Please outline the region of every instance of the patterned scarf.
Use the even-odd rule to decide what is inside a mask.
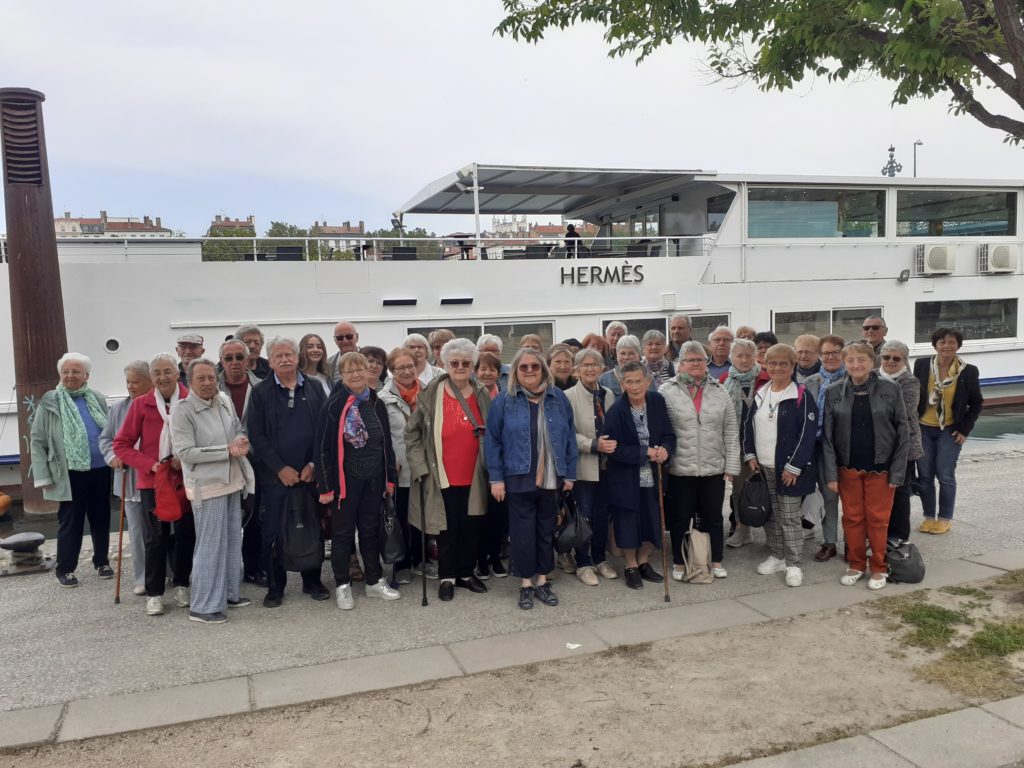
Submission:
[[[546,386],[542,386],[538,391],[534,392],[519,384],[520,389],[531,399],[539,399],[537,414],[537,468],[535,478],[536,487],[542,489],[556,489],[556,472],[545,414]]]
[[[963,362],[957,355],[949,367],[948,376],[944,379],[940,378],[938,363],[938,355],[932,357],[931,366],[931,372],[934,383],[933,387],[929,394],[928,403],[936,407],[937,419],[941,429],[945,426],[945,401],[943,396],[946,389],[955,387],[957,379],[964,366]]]
[[[75,471],[88,471],[91,467],[91,452],[86,429],[82,416],[73,400],[85,397],[88,410],[100,430],[106,425],[106,416],[101,407],[95,394],[86,384],[74,391],[67,390],[63,384],[58,384],[55,390],[59,414],[61,418],[65,451],[68,468]]]
[[[662,359],[654,363],[644,360],[645,364],[652,377],[659,385],[668,381],[671,376],[671,365],[664,357]]]
[[[416,408],[417,400],[422,388],[419,380],[415,379],[412,387],[408,388],[403,387],[396,379],[395,383],[399,393],[402,398],[409,406],[411,411],[414,412]]]
[[[829,372],[823,366],[818,374],[821,378],[821,384],[818,391],[816,401],[819,417],[818,422],[819,436],[823,423],[825,392],[828,387],[837,381],[843,378],[847,375],[845,364],[842,364],[835,372]]]
[[[358,408],[360,403],[368,402],[370,390],[368,387],[358,394],[350,394],[347,405],[343,435],[344,440],[354,448],[363,448],[367,443],[369,435]]]

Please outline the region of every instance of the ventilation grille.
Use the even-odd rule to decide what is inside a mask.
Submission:
[[[0,130],[3,140],[4,163],[7,184],[26,184],[43,185],[43,179],[40,146],[39,126],[37,114],[37,105],[36,101],[10,100],[0,105]]]
[[[978,248],[978,269],[980,273],[985,273],[989,272],[989,248],[988,244],[981,244]]]

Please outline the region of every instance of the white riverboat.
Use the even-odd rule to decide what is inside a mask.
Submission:
[[[130,241],[72,239],[58,241],[69,346],[93,357],[92,386],[111,396],[123,395],[122,367],[129,361],[173,349],[175,337],[187,331],[203,334],[210,355],[238,323],[257,322],[268,335],[318,332],[328,339],[339,318],[357,323],[361,343],[391,348],[408,332],[445,326],[471,338],[488,331],[512,342],[526,332],[538,333],[548,343],[602,329],[610,320],[624,320],[631,330],[664,329],[672,312],[690,314],[698,337],[720,324],[773,330],[783,341],[805,332],[857,338],[866,314],[883,314],[891,337],[907,342],[913,355],[930,354],[929,333],[940,324],[961,329],[966,339],[962,353],[980,367],[987,399],[1024,394],[1024,348],[1018,322],[1022,277],[1024,181],[751,175],[699,171],[524,167],[472,164],[429,185],[396,211],[397,219],[416,214],[469,214],[478,217],[475,232],[437,240],[366,241],[354,250],[357,260],[331,260],[331,240],[287,241],[231,239],[239,261],[203,261],[204,239]],[[599,226],[598,236],[567,250],[562,240],[532,241],[491,237],[480,231],[480,216],[526,214],[589,221]],[[0,431],[0,462],[16,466],[19,451],[16,418],[16,403],[9,311],[0,312]],[[7,296],[7,264],[0,271],[1,295]]]

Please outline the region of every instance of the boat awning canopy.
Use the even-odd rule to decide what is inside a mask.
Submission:
[[[645,187],[675,181],[684,181],[714,173],[698,170],[674,170],[536,167],[501,165],[471,164],[428,185],[399,209],[397,213],[440,214],[498,214],[502,213],[568,215],[598,200],[617,197],[633,193]],[[475,208],[474,180],[478,186],[479,209]]]

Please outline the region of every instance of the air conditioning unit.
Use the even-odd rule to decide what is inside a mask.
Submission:
[[[1018,256],[1018,249],[1016,245],[1008,244],[981,244],[978,248],[978,270],[980,274],[1005,274],[1017,272]]]
[[[922,245],[915,246],[915,272],[919,275],[941,275],[952,274],[955,269],[955,252],[951,247],[943,245]]]

